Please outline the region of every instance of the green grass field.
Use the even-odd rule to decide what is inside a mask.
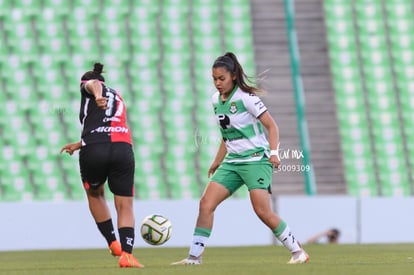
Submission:
[[[136,248],[133,253],[146,267],[142,269],[122,269],[117,266],[117,259],[112,257],[107,250],[71,250],[49,251],[28,251],[0,252],[0,274],[26,274],[30,275],[45,274],[86,274],[90,275],[123,274],[207,274],[211,275],[232,274],[254,274],[258,275],[271,274],[316,274],[320,275],[335,274],[362,274],[366,275],[373,274],[377,275],[386,274],[400,275],[405,274],[414,274],[414,244],[397,244],[393,245],[308,245],[304,247],[311,256],[309,263],[301,265],[286,265],[290,255],[282,246],[249,247],[210,247],[205,251],[202,266],[169,266],[171,262],[179,260],[186,256],[188,248]]]

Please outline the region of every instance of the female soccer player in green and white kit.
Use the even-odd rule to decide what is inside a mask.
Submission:
[[[245,80],[247,77],[234,54],[230,52],[217,58],[212,67],[212,74],[215,87],[219,91],[212,96],[213,107],[222,136],[222,140],[215,158],[208,172],[208,176],[213,175],[204,192],[199,203],[199,212],[188,257],[171,265],[194,265],[201,264],[201,258],[212,230],[214,213],[217,206],[231,195],[240,187],[245,184],[249,190],[251,203],[256,214],[272,231],[275,236],[292,254],[288,264],[298,264],[307,262],[309,257],[291,232],[287,223],[271,210],[271,187],[273,167],[277,168],[280,163],[277,150],[279,141],[278,127],[261,100],[256,94],[261,89],[247,85]],[[263,127],[267,128],[268,136],[267,141]]]

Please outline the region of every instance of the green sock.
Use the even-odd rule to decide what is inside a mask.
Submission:
[[[295,238],[293,234],[291,233],[287,223],[282,220],[281,219],[280,225],[279,223],[278,227],[271,231],[273,232],[273,233],[280,242],[292,253],[296,252],[301,250],[301,247],[299,243]]]
[[[275,236],[278,237],[283,233],[287,226],[286,222],[282,220],[281,220],[278,226],[274,229],[272,231]]]
[[[194,231],[194,236],[199,236],[210,237],[211,233],[211,229],[207,228],[204,228],[196,227]]]

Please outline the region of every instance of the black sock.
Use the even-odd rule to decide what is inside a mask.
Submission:
[[[118,229],[119,234],[120,238],[121,245],[122,247],[122,251],[124,251],[128,253],[132,253],[132,248],[133,250],[135,232],[133,227],[123,227]]]
[[[108,220],[103,222],[97,223],[98,228],[101,233],[104,237],[108,243],[108,246],[114,241],[116,240],[116,237],[114,229],[112,222],[112,218]]]

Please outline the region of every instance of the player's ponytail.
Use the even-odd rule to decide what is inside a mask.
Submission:
[[[96,74],[100,74],[104,71],[103,70],[104,65],[100,63],[95,63],[94,65],[93,72],[98,73]]]
[[[97,79],[103,82],[105,82],[105,80],[103,76],[102,77],[103,69],[104,65],[101,63],[95,63],[92,71],[88,71],[84,73],[85,74],[81,77],[81,81],[85,82],[85,81],[93,79]]]

